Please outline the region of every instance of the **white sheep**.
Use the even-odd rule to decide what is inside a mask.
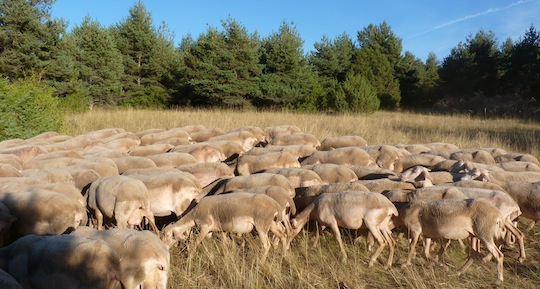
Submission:
[[[298,234],[306,223],[310,220],[317,221],[319,226],[327,226],[331,228],[340,248],[342,255],[342,260],[347,260],[347,255],[341,237],[340,228],[358,229],[367,228],[380,245],[370,259],[369,266],[372,266],[386,245],[388,243],[390,252],[387,262],[386,267],[390,267],[392,263],[395,243],[393,239],[388,225],[392,216],[399,214],[396,208],[386,197],[378,193],[355,191],[348,191],[332,194],[322,194],[294,218],[291,221],[293,232],[291,239]],[[317,243],[319,235],[317,229],[315,239]]]
[[[264,249],[263,253],[261,257],[261,262],[265,261],[271,246],[268,235],[269,230],[281,240],[283,247],[283,253],[285,253],[288,241],[286,235],[277,222],[278,215],[280,214],[280,206],[275,200],[268,196],[263,194],[239,193],[233,193],[214,196],[203,197],[197,205],[176,222],[165,227],[162,231],[162,239],[164,243],[170,247],[177,241],[182,240],[186,240],[195,226],[199,227],[199,232],[191,251],[195,251],[197,246],[212,232],[226,232],[240,234],[250,233],[251,231],[256,230],[263,245]]]

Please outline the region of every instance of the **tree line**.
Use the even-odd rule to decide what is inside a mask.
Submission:
[[[429,108],[442,104],[465,102],[475,97],[490,99],[502,98],[517,102],[538,100],[540,88],[540,34],[533,25],[515,42],[509,38],[500,44],[492,31],[481,30],[456,45],[441,62],[433,52],[424,62],[409,51],[403,52],[401,38],[394,34],[388,23],[371,24],[358,31],[354,39],[345,33],[332,39],[324,36],[315,44],[312,52],[304,53],[302,38],[293,22],[282,22],[276,32],[265,36],[249,32],[246,27],[231,17],[222,20],[221,27],[211,27],[195,38],[191,35],[183,36],[179,45],[175,45],[175,36],[165,23],[154,24],[151,14],[140,1],[129,9],[128,16],[116,24],[106,28],[89,16],[68,32],[64,19],[52,19],[50,12],[54,7],[54,0],[2,0],[0,4],[0,74],[3,80],[0,87],[17,86],[26,89],[29,84],[46,88],[38,91],[50,95],[58,105],[73,111],[82,111],[96,107],[127,107],[150,108],[188,107],[215,107],[259,109],[286,109],[294,111],[368,112],[380,109]],[[0,91],[5,106],[8,97]]]

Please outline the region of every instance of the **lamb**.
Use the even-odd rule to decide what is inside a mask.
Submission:
[[[41,289],[58,288],[68,288],[91,289],[102,288],[111,289],[120,288],[120,278],[121,270],[119,257],[105,241],[80,237],[67,234],[58,236],[43,236],[29,235],[21,238],[10,245],[0,249],[0,268],[12,276],[25,288]]]
[[[354,171],[349,168],[349,167],[341,165],[326,163],[328,164],[321,164],[315,165],[303,166],[303,168],[311,170],[315,172],[319,176],[323,183],[331,183],[348,182],[352,182],[358,180],[358,179]]]
[[[340,228],[358,229],[363,228],[367,228],[377,241],[379,246],[370,259],[369,266],[372,266],[386,245],[388,243],[390,252],[387,262],[386,267],[390,267],[392,264],[395,242],[391,236],[391,232],[388,226],[392,216],[397,216],[398,212],[395,206],[385,197],[378,193],[355,191],[348,191],[334,194],[322,194],[312,203],[294,218],[290,221],[293,228],[293,233],[291,239],[298,234],[303,227],[310,219],[317,221],[319,225],[325,226],[329,226],[332,230],[340,247],[342,255],[342,260],[347,260],[347,255],[341,237]],[[318,230],[315,238],[318,239]]]
[[[264,194],[236,193],[213,196],[209,196],[202,198],[196,206],[176,222],[165,227],[162,231],[162,241],[170,247],[177,241],[182,240],[186,240],[195,225],[199,227],[199,233],[191,250],[195,251],[197,246],[208,236],[210,232],[227,232],[239,234],[249,233],[255,229],[257,232],[264,248],[261,258],[261,262],[265,261],[271,246],[268,236],[268,231],[270,231],[278,237],[283,245],[283,253],[285,253],[287,244],[287,238],[283,231],[277,223],[277,218],[280,213],[280,206],[275,200]]]
[[[267,169],[274,168],[299,168],[300,164],[297,158],[293,155],[289,153],[285,152],[271,152],[259,156],[247,155],[243,155],[238,158],[238,160],[235,171],[235,175],[244,176],[263,171]]]
[[[85,193],[90,214],[94,217],[97,229],[102,230],[105,225],[112,225],[114,219],[117,227],[122,228],[132,227],[141,223],[145,216],[153,228],[157,231],[154,221],[154,217],[150,209],[149,197],[148,190],[143,181],[126,176],[114,176],[110,177],[101,178],[91,184]]]
[[[264,171],[265,173],[269,173],[278,174],[285,176],[289,181],[293,188],[304,187],[321,184],[324,182],[319,175],[315,172],[309,169],[301,168],[272,168]]]
[[[319,151],[315,152],[301,161],[301,165],[313,165],[317,164],[330,163],[349,166],[367,166],[374,163],[374,161],[366,151],[360,148],[356,147],[345,147],[343,148],[339,148],[329,151]]]
[[[166,289],[169,275],[170,265],[170,256],[168,248],[165,245],[156,235],[148,231],[140,231],[128,229],[122,229],[116,228],[103,231],[96,230],[88,227],[81,227],[70,234],[72,235],[97,240],[103,240],[117,253],[120,261],[120,281],[125,289],[153,288],[160,289]]]
[[[404,225],[407,227],[409,234],[409,254],[405,266],[411,265],[412,259],[416,251],[416,245],[420,236],[431,238],[439,238],[460,240],[469,237],[474,237],[478,239],[495,258],[497,262],[498,279],[503,281],[503,264],[504,254],[495,246],[495,241],[502,239],[502,231],[504,227],[504,220],[498,209],[488,201],[483,199],[446,199],[427,202],[428,201],[415,201],[411,202],[402,208],[399,212]],[[459,272],[461,275],[472,264],[473,260],[472,251],[470,251],[468,259]],[[479,249],[471,247],[476,251]]]
[[[352,135],[347,136],[340,136],[328,137],[322,140],[319,150],[324,151],[332,150],[336,148],[357,146],[355,147],[366,146],[367,142],[363,137]]]

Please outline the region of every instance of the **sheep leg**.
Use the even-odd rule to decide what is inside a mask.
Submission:
[[[383,237],[385,238],[386,242],[388,242],[389,246],[389,256],[388,256],[386,268],[388,268],[392,266],[393,259],[395,247],[395,241],[391,235],[391,231],[387,229],[383,229],[385,230],[382,230]]]
[[[319,242],[320,236],[320,231],[324,230],[323,226],[321,226],[319,222],[316,222],[315,235],[313,239],[313,243],[312,245],[313,247],[317,247]]]
[[[368,223],[366,223],[367,228],[368,227],[369,231],[377,241],[379,243],[379,247],[377,249],[371,257],[369,262],[367,266],[372,267],[374,263],[384,248],[386,244],[385,239],[383,236],[382,232],[377,227],[372,224]]]
[[[404,266],[410,266],[412,262],[412,258],[413,258],[416,252],[416,245],[418,241],[421,234],[421,231],[419,232],[409,229],[410,234],[409,241],[410,242],[409,247],[409,252],[407,260]]]
[[[270,226],[270,230],[273,234],[277,236],[282,243],[282,246],[283,254],[285,254],[289,247],[290,243],[290,241],[287,236],[283,230],[279,225],[274,222],[271,222]]]
[[[209,234],[211,231],[211,230],[210,226],[206,225],[202,225],[200,229],[199,233],[191,249],[191,252],[195,252],[197,248],[201,243]]]
[[[256,230],[262,243],[264,249],[263,253],[261,257],[261,263],[265,263],[267,257],[270,249],[271,245],[270,241],[268,237],[268,230],[264,230],[259,227],[256,227]]]
[[[339,228],[337,224],[338,223],[334,221],[330,226],[339,245],[342,255],[342,260],[344,263],[347,259],[347,254],[344,247]]]
[[[502,252],[498,249],[496,245],[494,244],[493,239],[487,241],[483,239],[480,241],[485,245],[486,249],[493,255],[497,262],[498,279],[503,282],[503,269],[504,271],[503,264],[504,256]]]
[[[468,258],[467,260],[460,270],[459,269],[458,275],[460,275],[464,273],[473,262],[473,254],[479,252],[477,251],[478,247],[474,244],[476,243],[475,238],[471,236],[470,239],[470,245],[469,249]]]
[[[524,240],[523,233],[509,221],[505,219],[505,228],[511,233],[516,236],[517,239],[519,243],[520,251],[520,255],[518,259],[521,264],[525,259],[526,258],[524,246]]]
[[[94,213],[96,219],[97,227],[98,230],[103,230],[103,225],[104,217],[100,210],[95,210]]]

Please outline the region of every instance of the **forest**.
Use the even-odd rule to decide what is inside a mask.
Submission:
[[[199,36],[183,35],[177,46],[174,35],[165,23],[155,24],[150,13],[141,1],[133,5],[123,20],[106,28],[89,16],[69,32],[64,19],[53,19],[50,12],[54,7],[54,0],[2,0],[0,6],[0,121],[4,128],[0,133],[0,139],[23,136],[17,131],[29,125],[19,119],[31,119],[34,126],[58,126],[60,112],[82,112],[96,108],[118,108],[127,107],[157,109],[174,108],[220,108],[337,113],[344,112],[359,113],[399,109],[446,112],[463,112],[476,114],[533,118],[539,115],[540,67],[540,34],[533,25],[517,40],[507,39],[500,43],[492,31],[482,29],[455,45],[449,55],[441,57],[431,53],[425,62],[402,48],[402,39],[394,33],[388,23],[371,24],[360,29],[355,36],[344,34],[332,39],[323,35],[308,54],[303,51],[303,41],[293,22],[282,22],[274,33],[267,35],[252,33],[238,21],[230,17],[221,21],[221,27],[210,27]]]

